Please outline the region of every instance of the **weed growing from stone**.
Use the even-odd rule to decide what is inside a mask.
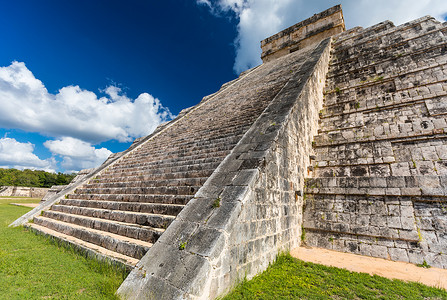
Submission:
[[[431,268],[431,267],[426,261],[425,259],[423,262],[424,263],[418,264],[417,265],[418,267],[427,268]]]
[[[302,227],[301,237],[301,241],[304,242],[306,237],[306,233],[304,228],[302,225],[301,229]]]
[[[187,241],[184,242],[179,245],[179,250],[184,250],[186,248],[187,242]]]
[[[221,200],[222,199],[218,198],[213,202],[212,206],[213,208],[217,208],[221,206]]]

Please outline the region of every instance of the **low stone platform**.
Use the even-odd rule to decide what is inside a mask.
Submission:
[[[35,208],[35,207],[39,206],[39,203],[9,203],[12,205],[18,206],[22,206],[31,208]]]

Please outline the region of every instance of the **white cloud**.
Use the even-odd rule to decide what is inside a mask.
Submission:
[[[34,149],[34,145],[31,143],[21,143],[14,139],[5,137],[0,139],[0,166],[7,167],[12,167],[18,169],[38,169],[53,172],[55,171],[55,166],[56,162],[53,158],[42,160],[36,155],[33,153]]]
[[[61,165],[68,173],[73,172],[88,168],[93,168],[97,167],[105,161],[109,157],[112,152],[105,148],[96,149],[89,143],[70,137],[64,137],[58,140],[50,140],[45,142],[44,145],[55,155],[57,155],[63,158]]]
[[[201,5],[205,5],[209,7],[212,7],[212,5],[210,1],[208,0],[197,0],[197,4]]]
[[[261,40],[317,13],[335,5],[341,3],[343,7],[344,17],[347,28],[358,26],[367,27],[386,20],[390,20],[398,25],[425,15],[430,15],[442,21],[447,12],[447,0],[410,0],[406,1],[394,0],[347,0],[343,1],[323,0],[306,1],[302,0],[219,0],[212,3],[207,0],[197,0],[197,4],[206,4],[210,6],[211,12],[217,15],[219,11],[225,12],[232,11],[239,20],[238,29],[238,35],[235,40],[236,50],[236,55],[234,67],[235,72],[238,73],[261,63],[260,54],[261,54],[260,45]]]
[[[28,131],[41,133],[55,137],[69,136],[94,143],[115,139],[121,142],[129,142],[134,138],[146,135],[153,131],[158,124],[173,117],[167,108],[163,107],[159,100],[147,93],[143,93],[133,100],[124,95],[119,87],[111,86],[107,88],[103,92],[108,96],[99,98],[91,91],[81,89],[79,86],[70,86],[64,87],[56,94],[49,93],[41,81],[35,78],[31,71],[27,69],[23,62],[14,62],[9,66],[0,68],[0,127],[9,128],[16,128]]]

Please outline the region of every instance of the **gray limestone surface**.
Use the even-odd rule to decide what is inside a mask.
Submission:
[[[308,180],[303,226],[306,233],[306,245],[418,264],[425,262],[432,266],[447,268],[447,117],[447,27],[431,17],[427,16],[396,27],[389,20],[366,29],[356,28],[334,37],[334,45],[326,84],[324,109],[320,112],[319,133],[314,140],[315,159],[311,176]]]

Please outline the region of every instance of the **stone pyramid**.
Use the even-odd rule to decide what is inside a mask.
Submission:
[[[161,126],[149,136],[136,140],[128,150],[110,157],[105,163],[16,221],[11,225],[23,225],[73,245],[89,255],[127,267],[131,272],[117,292],[123,299],[211,299],[224,294],[242,279],[251,277],[266,269],[279,253],[303,244],[354,253],[416,263],[426,263],[447,269],[447,119],[447,27],[429,16],[397,27],[387,21],[365,29],[358,27],[346,31],[340,4],[311,17],[261,42],[263,64],[245,72],[193,107],[182,111],[177,118]]]

